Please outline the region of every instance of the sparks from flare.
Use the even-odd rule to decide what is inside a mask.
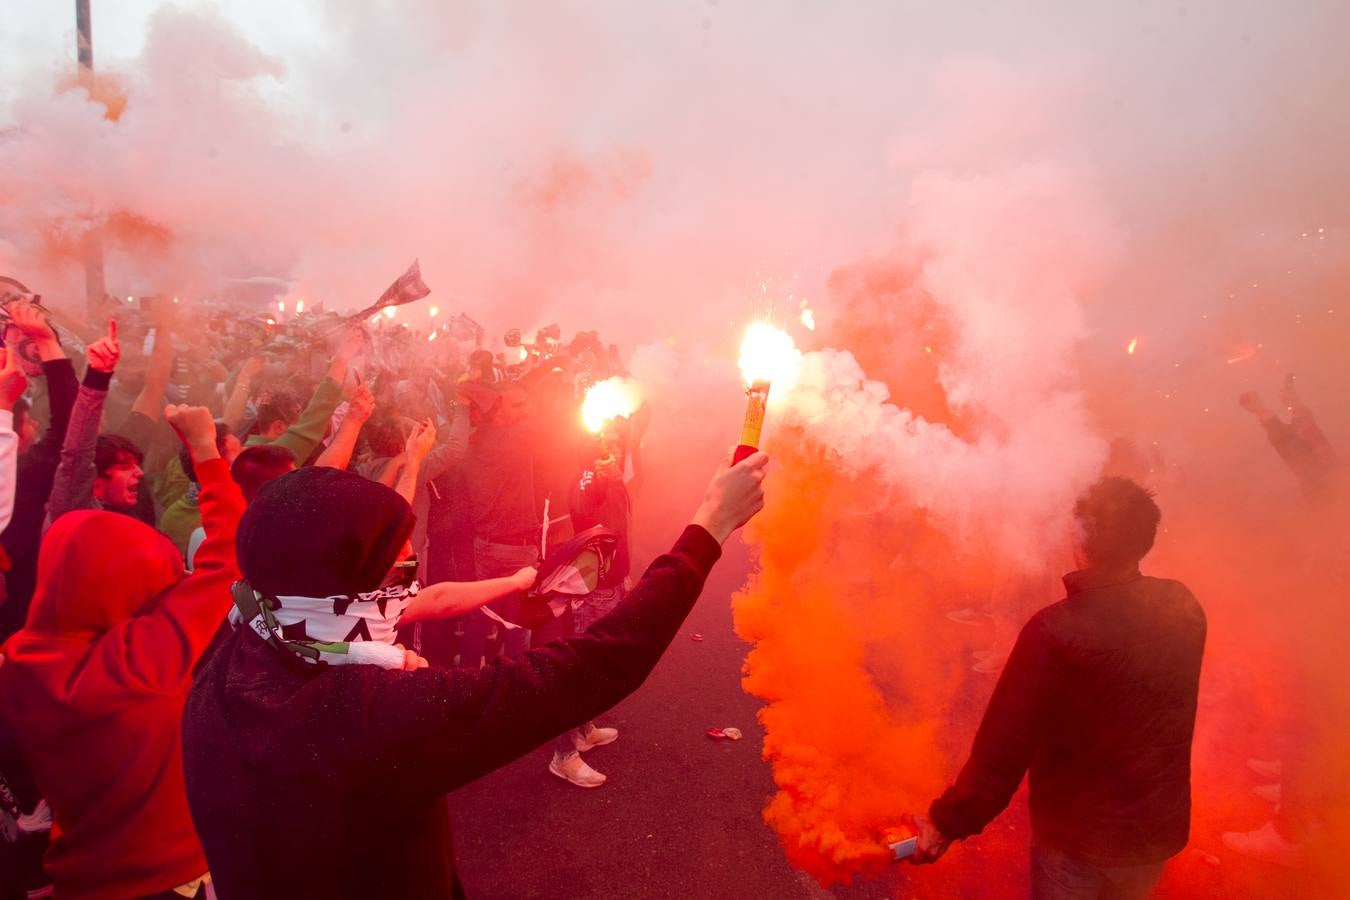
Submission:
[[[1132,338],[1127,345],[1127,354],[1133,355],[1135,352],[1139,342],[1138,338]]]
[[[615,418],[631,416],[640,407],[642,400],[640,392],[634,383],[623,378],[615,376],[595,384],[587,392],[583,401],[581,414],[584,425],[591,433],[600,433],[607,423]]]

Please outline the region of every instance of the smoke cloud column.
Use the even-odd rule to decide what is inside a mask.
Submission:
[[[1010,595],[1020,580],[1035,579],[1064,552],[1072,497],[1098,470],[1104,454],[1073,378],[1072,354],[1085,331],[1080,303],[1103,283],[1119,254],[1119,237],[1089,176],[1053,153],[1008,158],[979,169],[923,168],[910,187],[911,206],[901,241],[888,256],[838,271],[831,284],[835,331],[848,335],[850,350],[823,349],[805,355],[797,383],[770,401],[774,488],[766,512],[750,526],[749,540],[758,553],[759,571],[735,601],[737,632],[754,646],[746,661],[744,687],[768,703],[760,716],[778,790],[763,813],[793,861],[826,885],[885,868],[888,857],[880,832],[909,812],[923,812],[950,777],[970,720],[965,656],[945,613]],[[951,117],[974,112],[993,74],[978,67],[948,72]],[[852,351],[880,363],[883,376],[908,371],[891,385],[869,378]],[[903,331],[872,327],[887,317],[904,322]],[[929,408],[922,416],[905,402],[911,393]],[[926,380],[909,369],[916,362],[930,367]]]

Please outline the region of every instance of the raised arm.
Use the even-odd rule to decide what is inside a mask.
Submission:
[[[315,466],[346,469],[349,464],[362,428],[373,412],[375,399],[368,389],[362,385],[349,402],[347,413],[328,445],[315,462]]]
[[[165,394],[169,383],[174,357],[172,335],[172,305],[159,304],[156,310],[165,310],[156,318],[154,342],[147,366],[144,385],[133,404],[131,412],[138,414],[153,422],[157,422],[162,411]]]
[[[671,552],[656,560],[624,603],[581,636],[553,643],[510,660],[499,660],[482,669],[383,671],[377,681],[353,679],[353,687],[367,695],[351,698],[348,707],[366,710],[370,732],[384,736],[387,758],[370,761],[390,774],[388,788],[403,797],[433,796],[454,789],[506,763],[614,705],[643,682],[683,623],[720,553],[720,543],[762,507],[766,456],[758,454],[733,468],[722,468],[713,480],[704,503]]]
[[[19,364],[19,354],[15,351],[0,350],[3,365],[0,369],[0,533],[4,532],[12,518],[16,494],[17,472],[18,437],[13,427],[13,407],[26,389],[28,381]]]
[[[113,373],[120,356],[116,323],[111,321],[107,336],[90,345],[87,350],[89,363],[73,409],[48,503],[44,529],[62,515],[73,510],[95,508],[94,483],[96,478],[95,453],[104,407]]]
[[[26,302],[16,302],[9,306],[11,324],[21,332],[23,340],[31,343],[41,364],[47,386],[49,417],[47,429],[40,441],[28,451],[27,457],[45,468],[48,479],[55,470],[67,431],[78,388],[78,382],[71,361],[66,357],[54,332],[39,308]]]
[[[192,669],[225,619],[231,604],[230,585],[240,577],[235,557],[235,535],[245,502],[216,446],[214,419],[206,407],[168,406],[164,416],[188,448],[201,488],[199,500],[206,539],[196,554],[194,572],[165,594],[152,610],[120,626],[109,649],[120,654],[135,677],[150,689],[175,690],[191,677]]]
[[[424,587],[406,609],[400,621],[406,623],[438,618],[449,618],[473,611],[488,603],[515,592],[528,590],[536,580],[537,570],[532,567],[524,567],[511,576],[468,582],[444,582]]]
[[[422,464],[431,450],[436,438],[436,430],[434,424],[429,418],[417,425],[407,439],[404,456],[405,462],[395,489],[410,505],[414,503],[415,495],[421,475]]]
[[[222,418],[235,434],[242,434],[247,412],[247,405],[254,384],[262,369],[262,359],[255,356],[247,358],[238,372],[232,391],[227,399]]]

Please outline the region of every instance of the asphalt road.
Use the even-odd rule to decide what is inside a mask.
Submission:
[[[1024,790],[984,834],[957,846],[937,867],[895,867],[887,879],[825,890],[791,867],[760,813],[773,788],[769,767],[761,758],[762,733],[755,717],[760,702],[741,691],[738,674],[747,649],[732,632],[730,597],[747,572],[746,550],[734,539],[682,631],[645,685],[601,720],[621,731],[617,743],[588,752],[586,759],[609,778],[602,788],[586,791],[561,781],[546,770],[552,749],[542,748],[451,795],[451,813],[461,877],[471,900],[506,898],[823,898],[827,900],[876,900],[880,898],[998,898],[1027,896],[1027,848],[1030,841]],[[1190,848],[1172,862],[1155,896],[1164,900],[1195,897],[1294,898],[1329,896],[1294,873],[1249,861],[1222,850],[1217,826],[1196,822]],[[1221,796],[1233,814],[1223,816],[1224,827],[1257,827],[1270,812],[1240,784],[1250,739],[1230,735],[1223,789],[1198,785],[1198,804],[1211,805]],[[738,726],[746,736],[741,742],[714,742],[704,735],[708,727]],[[984,693],[968,699],[977,706],[960,714],[978,714]],[[638,556],[649,559],[657,547],[640,548]]]
[[[586,759],[609,779],[595,791],[574,787],[546,771],[551,750],[543,748],[451,795],[451,812],[461,876],[470,898],[585,897],[684,898],[746,897],[803,898],[828,896],[787,863],[774,835],[761,821],[760,812],[773,788],[768,766],[760,756],[762,735],[754,715],[760,703],[740,690],[738,673],[747,648],[732,632],[729,597],[746,572],[744,548],[732,546],[713,574],[694,612],[646,684],[601,721],[620,730],[618,742],[586,753]],[[714,742],[704,732],[713,727],[737,726],[746,734],[743,740]]]

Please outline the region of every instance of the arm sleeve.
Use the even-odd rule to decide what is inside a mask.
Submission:
[[[48,502],[44,529],[62,515],[73,510],[94,508],[95,452],[110,375],[90,368],[87,372],[84,383],[80,388],[71,414],[59,463]]]
[[[465,408],[457,405],[449,429],[448,438],[444,444],[432,450],[423,463],[419,476],[419,482],[424,483],[444,475],[463,460],[467,454],[469,434],[469,417]]]
[[[13,412],[9,410],[0,410],[0,534],[7,528],[12,517],[16,491],[18,438],[13,428]]]
[[[67,432],[79,386],[71,360],[63,358],[42,363],[43,373],[47,383],[49,414],[48,427],[42,438],[29,450],[27,456],[37,460],[45,457],[51,467],[45,470],[51,473],[56,467]]]
[[[307,461],[326,433],[334,410],[342,398],[342,386],[326,376],[295,424],[271,443],[289,449],[294,455],[299,466]]]
[[[994,691],[975,739],[971,753],[955,784],[931,805],[930,818],[942,834],[951,839],[963,839],[980,832],[1005,808],[1022,781],[1036,747],[1037,736],[1041,733],[1053,679],[1048,637],[1041,619],[1032,619],[1023,629]]]
[[[195,558],[195,571],[167,593],[154,609],[109,632],[100,650],[114,657],[107,664],[125,671],[133,683],[150,692],[175,692],[191,677],[193,667],[225,619],[232,602],[230,587],[240,577],[235,557],[235,534],[244,506],[242,495],[230,476],[228,463],[218,458],[195,466],[201,484],[200,505],[206,538]]]
[[[501,766],[609,708],[643,684],[693,606],[722,548],[704,529],[690,525],[669,553],[655,560],[625,602],[581,636],[549,644],[512,659],[500,659],[483,669],[423,669],[412,672],[382,671],[363,697],[350,700],[365,712],[366,740],[378,748],[391,789],[405,792],[405,796],[434,795],[452,790]]]

